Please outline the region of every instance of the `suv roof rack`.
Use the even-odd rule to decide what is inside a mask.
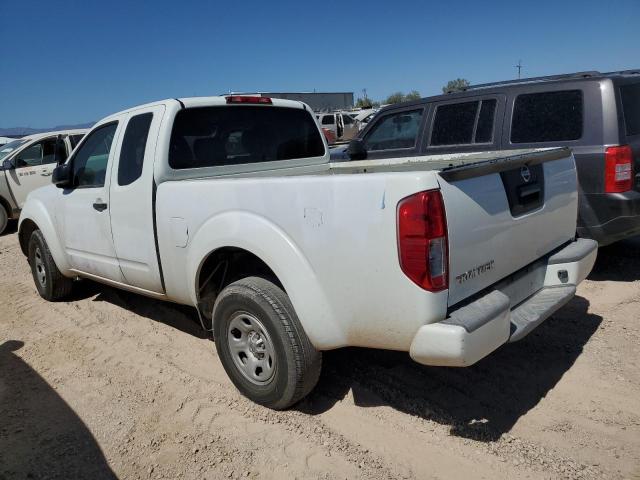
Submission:
[[[603,75],[640,75],[640,69],[630,69],[628,70],[613,71],[609,72],[603,73]]]
[[[579,78],[587,78],[604,76],[600,71],[584,71],[582,72],[545,76],[525,78],[474,85],[471,85],[463,90],[468,90],[486,88],[497,86],[527,83],[551,81],[564,79]],[[636,72],[631,70],[630,70],[624,72]],[[620,72],[610,72],[613,73],[622,73]]]

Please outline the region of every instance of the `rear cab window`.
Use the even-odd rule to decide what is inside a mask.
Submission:
[[[194,107],[181,110],[176,114],[170,141],[169,166],[174,170],[249,164],[254,164],[320,157],[325,155],[324,143],[317,125],[313,117],[307,110],[286,107],[240,106],[212,106],[210,107]]]
[[[582,90],[564,90],[522,94],[515,97],[513,109],[510,138],[511,144],[520,144],[568,141],[574,141],[582,138],[584,125],[584,117],[583,94]]]

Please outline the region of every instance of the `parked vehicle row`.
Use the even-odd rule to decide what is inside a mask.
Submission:
[[[580,237],[596,239],[602,246],[640,233],[640,70],[606,73],[588,72],[530,79],[471,87],[461,92],[430,97],[416,101],[393,105],[381,110],[349,148],[336,149],[331,156],[336,160],[379,159],[410,157],[418,155],[460,154],[490,150],[512,150],[526,148],[568,146],[575,154],[580,188],[579,215],[577,231]],[[542,170],[536,168],[529,171],[531,186],[542,182]]]
[[[59,163],[64,162],[69,154],[88,130],[64,130],[32,135],[12,141],[0,147],[0,234],[5,230],[8,220],[18,218],[27,196],[32,190],[51,183],[51,177],[54,167]]]
[[[87,278],[151,297],[196,307],[204,329],[212,331],[222,365],[237,388],[255,402],[277,409],[289,407],[312,390],[320,374],[322,351],[349,345],[406,351],[417,363],[467,367],[505,343],[521,339],[570,299],[595,262],[597,243],[586,239],[575,240],[578,198],[575,158],[568,148],[539,149],[426,156],[427,151],[417,150],[429,111],[421,102],[386,111],[366,131],[361,145],[381,155],[366,160],[332,163],[320,126],[308,106],[296,101],[233,95],[225,97],[170,99],[119,112],[98,122],[76,147],[67,161],[53,170],[53,184],[32,192],[23,208],[18,229],[20,245],[29,262],[37,290],[46,300],[58,300],[70,294],[74,278]],[[474,127],[474,138],[490,134]],[[498,146],[488,140],[487,149]]]

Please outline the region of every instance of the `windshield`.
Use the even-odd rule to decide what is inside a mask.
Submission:
[[[1,146],[0,147],[0,161],[2,160],[11,153],[29,140],[23,139],[18,139]]]

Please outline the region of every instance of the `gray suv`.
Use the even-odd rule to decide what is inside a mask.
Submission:
[[[640,69],[608,73],[589,72],[534,78],[469,87],[465,91],[446,94],[394,105],[381,110],[344,152],[333,152],[333,159],[379,159],[391,157],[538,147],[568,146],[574,151],[580,186],[580,201],[578,232],[579,236],[596,239],[602,246],[640,233]],[[532,171],[529,182],[536,183],[536,176],[543,173]]]

